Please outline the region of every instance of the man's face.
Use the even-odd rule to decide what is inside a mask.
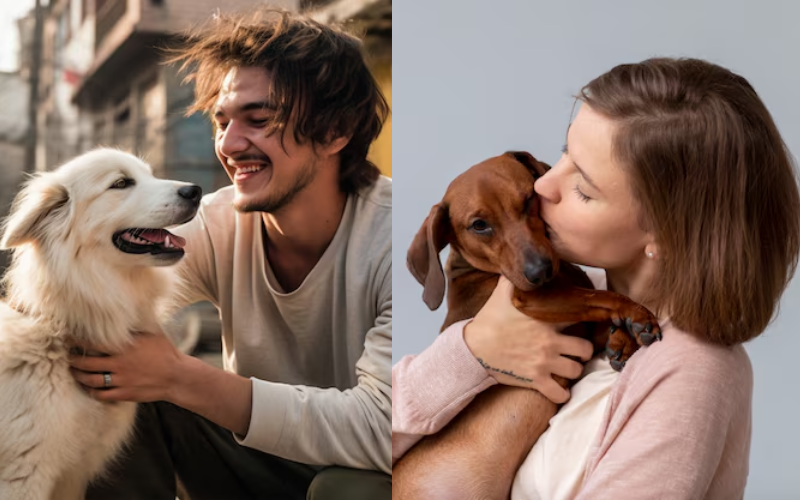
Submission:
[[[294,139],[292,122],[286,128],[282,148],[280,132],[266,136],[265,129],[275,111],[274,103],[270,102],[271,76],[266,69],[253,67],[238,67],[230,70],[224,79],[214,112],[214,120],[216,125],[215,152],[235,186],[234,208],[243,212],[251,211],[276,212],[286,205],[315,179],[318,169],[317,156],[309,140],[299,145]]]

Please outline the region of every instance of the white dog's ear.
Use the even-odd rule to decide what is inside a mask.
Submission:
[[[30,181],[15,198],[10,213],[4,224],[0,249],[7,250],[38,239],[42,236],[45,225],[50,224],[58,225],[66,223],[66,212],[65,207],[69,200],[69,194],[64,186],[56,182],[46,174]]]

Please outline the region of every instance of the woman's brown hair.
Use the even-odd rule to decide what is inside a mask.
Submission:
[[[794,164],[768,110],[747,80],[719,66],[701,60],[656,58],[637,64],[620,65],[587,84],[578,98],[617,125],[611,153],[628,174],[634,195],[641,209],[641,227],[653,232],[657,240],[659,271],[657,281],[647,297],[668,313],[675,326],[718,344],[731,345],[750,340],[764,331],[775,313],[781,295],[796,270],[800,248],[800,198]]]
[[[339,181],[342,191],[350,193],[375,182],[380,171],[367,157],[369,147],[379,134],[389,112],[388,104],[366,64],[361,40],[338,27],[321,24],[308,18],[273,9],[260,10],[234,15],[221,14],[188,34],[182,47],[167,51],[169,62],[182,62],[182,70],[192,69],[186,80],[195,82],[195,103],[188,112],[212,112],[225,76],[233,67],[262,67],[271,73],[272,82],[271,99],[278,109],[264,133],[280,133],[282,141],[288,123],[294,118],[294,137],[296,141],[310,140],[314,144],[323,144],[337,137],[350,137],[348,144],[342,149]]]

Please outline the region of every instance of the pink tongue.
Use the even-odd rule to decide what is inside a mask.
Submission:
[[[138,237],[147,240],[151,242],[160,244],[164,242],[167,232],[163,230],[159,229],[154,229],[150,230],[145,230],[140,233],[138,233]]]
[[[171,246],[178,248],[183,248],[186,240],[165,230],[161,229],[152,229],[141,232],[138,236],[141,238],[157,244],[163,244],[167,236],[169,236]]]
[[[185,239],[179,236],[170,233],[170,241],[173,247],[183,249],[186,243]]]

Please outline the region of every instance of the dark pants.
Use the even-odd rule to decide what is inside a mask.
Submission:
[[[159,402],[140,405],[137,417],[136,435],[122,458],[111,467],[106,477],[90,486],[86,500],[176,500],[176,474],[179,479],[181,493],[188,494],[189,500],[237,500],[241,499],[274,500],[391,500],[391,476],[382,473],[337,467],[321,468],[294,462],[239,445],[229,431],[193,413],[168,403]]]

